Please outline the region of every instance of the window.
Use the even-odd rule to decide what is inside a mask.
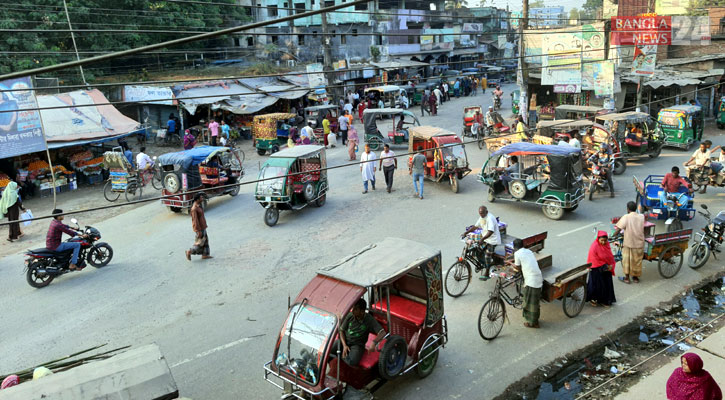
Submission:
[[[331,7],[335,5],[335,1],[333,0],[324,0],[324,4],[323,7],[328,8],[326,7]]]
[[[304,46],[304,42],[305,36],[303,35],[298,35],[298,45],[302,46],[303,44]]]
[[[375,36],[376,45],[381,46],[382,44],[382,35],[379,34]]]
[[[317,37],[318,33],[315,29],[314,31],[313,29],[312,34],[313,37]]]
[[[407,39],[407,43],[410,44],[416,44],[420,43],[420,36],[408,36]]]
[[[254,37],[252,36],[246,38],[247,47],[253,47],[254,45]]]
[[[272,36],[271,37],[272,44],[278,44],[278,36],[274,35]]]
[[[305,3],[294,3],[295,13],[301,13],[305,12]]]
[[[354,10],[359,11],[367,11],[368,9],[368,5],[367,3],[363,3],[361,4],[357,4],[354,6]]]
[[[352,36],[358,36],[358,30],[356,29],[352,29]]]
[[[346,35],[341,35],[340,38],[341,44],[344,45],[346,44]]]
[[[267,8],[268,12],[268,16],[273,17],[277,17],[278,15],[278,7],[275,5],[271,5]]]

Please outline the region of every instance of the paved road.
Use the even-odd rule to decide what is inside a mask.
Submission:
[[[271,229],[263,224],[263,209],[251,199],[252,186],[243,187],[239,197],[212,199],[207,215],[213,260],[186,262],[183,252],[193,241],[188,216],[169,213],[158,204],[149,204],[95,225],[116,251],[112,264],[105,268],[67,275],[39,291],[28,286],[22,273],[22,254],[0,258],[0,290],[3,308],[0,318],[0,375],[105,342],[113,346],[159,343],[184,396],[200,399],[276,398],[279,393],[262,379],[262,364],[270,359],[278,333],[285,316],[288,296],[295,296],[317,269],[386,236],[400,236],[441,248],[445,268],[460,254],[459,236],[464,227],[476,221],[478,205],[486,203],[484,187],[472,174],[461,181],[461,193],[453,194],[447,185],[426,183],[426,200],[415,199],[407,170],[399,169],[393,194],[379,189],[363,196],[358,167],[330,171],[331,190],[326,206],[282,214],[278,225]],[[542,330],[523,329],[519,313],[513,312],[499,339],[485,343],[478,335],[476,325],[477,314],[493,283],[473,282],[464,297],[445,300],[450,329],[450,341],[440,358],[437,370],[425,381],[407,376],[377,392],[380,398],[410,399],[444,397],[465,399],[490,398],[537,367],[593,341],[597,337],[622,325],[649,306],[655,305],[723,267],[714,261],[697,271],[686,268],[671,281],[659,278],[655,264],[646,264],[642,285],[616,285],[618,305],[608,310],[587,308],[574,320],[564,316],[559,302],[542,306]],[[632,199],[631,173],[640,176],[663,171],[685,160],[685,152],[666,150],[659,159],[630,164],[626,174],[615,179],[618,197],[589,200],[560,222],[546,219],[538,207],[506,203],[487,204],[493,214],[508,222],[511,235],[524,235],[549,230],[546,251],[553,253],[555,265],[569,266],[584,263],[595,225],[605,227],[610,216],[623,214],[625,200]],[[439,117],[424,117],[423,123],[460,130],[462,107],[474,101],[490,104],[489,92],[475,99],[461,99],[444,104]],[[480,168],[487,154],[470,145],[466,148],[473,168]],[[338,147],[329,152],[329,165],[345,163],[346,151]],[[723,205],[723,191],[713,191],[697,201]],[[247,164],[250,179],[257,175],[257,155]],[[699,219],[687,226],[701,226]],[[504,109],[511,108],[506,95]]]

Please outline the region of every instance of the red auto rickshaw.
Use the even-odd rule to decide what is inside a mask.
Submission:
[[[471,172],[467,158],[464,145],[460,137],[454,133],[441,128],[430,126],[410,126],[409,131],[409,147],[407,152],[411,153],[409,159],[409,166],[412,162],[413,154],[421,146],[427,159],[425,174],[426,178],[437,182],[448,181],[454,194],[459,191],[459,180]]]
[[[277,339],[272,360],[264,365],[265,379],[284,391],[286,395],[300,399],[328,399],[342,397],[343,390],[369,396],[369,389],[377,384],[394,379],[412,370],[422,378],[431,374],[437,362],[439,351],[447,342],[447,323],[444,315],[440,251],[427,245],[400,238],[387,238],[320,270],[300,292],[291,307]],[[339,339],[340,323],[360,298],[366,298],[369,312],[387,332],[374,351],[366,352],[357,366],[351,366],[340,360],[340,354],[333,350],[333,343]],[[369,334],[368,345],[377,336]]]

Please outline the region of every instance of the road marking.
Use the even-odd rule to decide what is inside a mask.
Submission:
[[[556,235],[558,236],[556,237],[561,237],[578,231],[592,227],[597,225],[598,224],[602,224],[602,223],[598,221],[575,229]]]
[[[187,363],[220,351],[227,349],[245,342],[251,340],[248,336],[235,341],[225,344],[203,352],[196,355],[194,357],[185,359],[177,363],[170,366],[170,368],[175,368],[182,365]]]

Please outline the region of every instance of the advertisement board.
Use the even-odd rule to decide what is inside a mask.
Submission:
[[[579,85],[560,85],[556,84],[558,85],[554,85],[553,90],[554,93],[568,93],[566,94],[580,93],[581,91],[581,86]]]
[[[644,76],[651,76],[654,74],[657,52],[657,46],[653,45],[646,45],[642,46],[635,46],[631,72],[633,75]]]
[[[323,64],[319,63],[314,63],[306,66],[306,68],[309,84],[311,88],[317,88],[326,86],[326,80],[323,71]]]
[[[45,148],[39,111],[18,111],[18,110],[38,108],[34,90],[19,90],[17,89],[32,89],[32,83],[29,77],[0,81],[0,90],[18,90],[9,92],[0,92],[0,159],[44,150]]]
[[[600,62],[594,64],[593,76],[594,80],[594,91],[596,96],[611,96],[614,92],[614,65],[610,62]]]
[[[672,16],[672,39],[671,43],[674,45],[710,45],[711,38],[710,27],[710,21],[708,16]]]
[[[125,85],[123,93],[123,100],[127,102],[143,102],[155,104],[173,106],[174,104],[174,95],[172,90],[168,87],[138,86],[140,85]]]
[[[615,45],[667,45],[671,44],[672,34],[672,22],[670,16],[635,16],[611,17],[611,43]]]

